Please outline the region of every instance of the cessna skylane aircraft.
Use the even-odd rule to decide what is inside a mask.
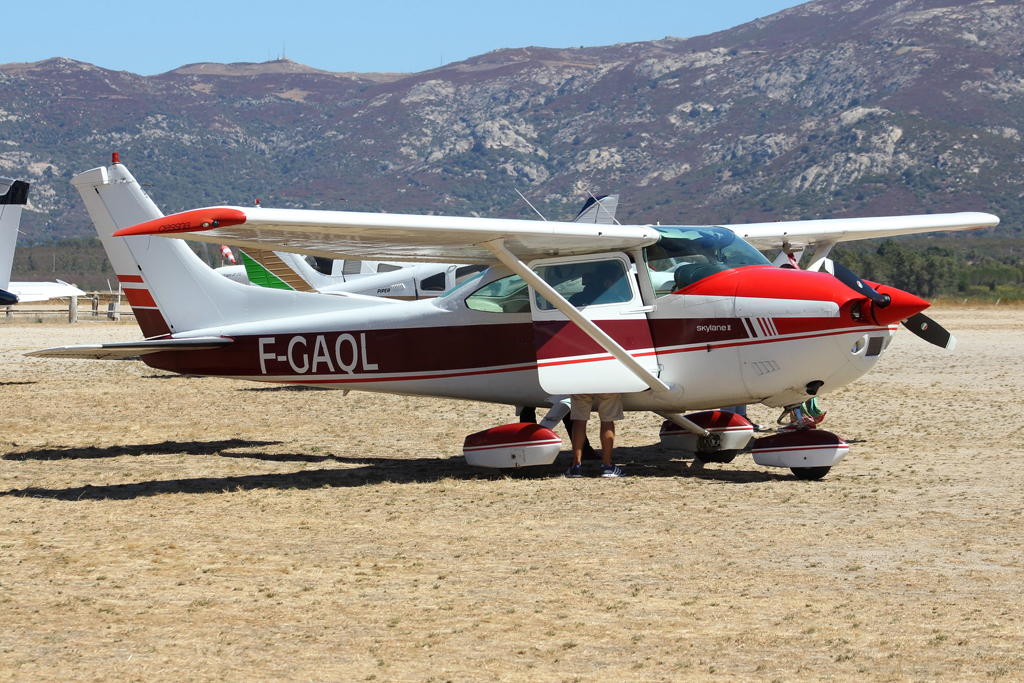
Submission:
[[[14,254],[22,210],[27,203],[30,186],[27,182],[0,177],[0,305],[10,305],[21,302],[35,302],[74,296],[86,296],[85,292],[64,282],[10,282]]]
[[[567,411],[569,393],[622,393],[625,410],[654,412],[666,419],[660,436],[665,444],[695,453],[703,461],[725,461],[748,449],[758,464],[792,469],[797,478],[819,479],[848,453],[844,440],[820,428],[804,404],[850,383],[869,371],[884,353],[902,320],[917,336],[950,349],[955,340],[921,313],[930,304],[906,291],[864,281],[826,256],[835,242],[913,233],[973,229],[998,225],[996,216],[980,213],[768,223],[737,226],[640,226],[218,206],[163,216],[115,154],[114,164],[84,172],[74,179],[143,332],[146,341],[53,348],[28,355],[63,358],[121,358],[140,355],[148,365],[172,372],[550,408],[540,424],[513,423],[467,436],[463,447],[471,465],[505,468],[552,464],[563,443],[551,430]],[[437,298],[408,302],[354,294],[328,295],[240,285],[215,274],[181,241],[170,237],[332,258],[479,264],[487,269]],[[791,423],[776,434],[753,440],[753,426],[739,415],[719,408],[750,403],[781,408]],[[753,246],[783,249],[782,268],[774,266]],[[816,249],[811,271],[793,267],[806,247]]]

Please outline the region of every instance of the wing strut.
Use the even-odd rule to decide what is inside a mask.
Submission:
[[[502,239],[482,243],[492,254],[544,297],[558,310],[565,315],[591,338],[641,380],[649,386],[655,397],[661,396],[668,400],[680,397],[682,392],[681,387],[666,383],[643,367],[622,347],[563,297],[506,248]],[[698,428],[700,433],[707,434],[706,430]]]

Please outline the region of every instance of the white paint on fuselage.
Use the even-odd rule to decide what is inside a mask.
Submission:
[[[662,379],[684,387],[682,398],[673,406],[654,400],[648,391],[623,395],[624,409],[637,411],[666,410],[688,411],[759,402],[774,406],[806,401],[806,383],[818,380],[825,382],[818,395],[828,393],[854,381],[872,368],[878,358],[850,352],[859,338],[872,334],[891,337],[895,328],[863,327],[846,330],[828,330],[816,335],[792,335],[716,345],[695,344],[670,348],[675,351],[659,354]],[[360,331],[443,327],[453,329],[470,325],[498,325],[530,323],[530,313],[492,313],[472,310],[465,306],[465,298],[479,287],[510,274],[506,269],[495,267],[473,285],[443,298],[283,318],[194,330],[176,337],[239,336],[279,337],[278,346],[284,349],[291,337],[304,335],[312,345],[318,334],[346,332],[358,337]],[[343,389],[472,400],[511,405],[547,406],[549,397],[539,384],[536,366],[496,366],[437,372],[411,372],[392,375],[332,373],[302,376],[273,374],[238,377],[249,380],[304,384]],[[657,317],[733,319],[737,325],[743,324],[734,316],[738,306],[735,297],[688,297],[671,295],[658,299]],[[838,308],[833,302],[809,302],[803,312],[818,311],[819,316],[796,315],[792,300],[758,299],[756,312],[766,317],[834,317]],[[753,363],[772,361],[780,370],[757,375]],[[359,350],[376,363],[381,361],[372,348]]]

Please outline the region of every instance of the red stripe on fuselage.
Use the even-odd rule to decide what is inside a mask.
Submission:
[[[591,355],[604,353],[604,349],[580,328],[574,323],[567,321],[535,321],[533,325],[538,360]],[[654,347],[649,322],[643,318],[630,320],[595,320],[594,323],[628,351]]]
[[[352,379],[339,365],[352,366],[353,375],[373,377],[372,381],[381,381],[380,375],[411,373],[418,375],[451,372],[475,371],[497,366],[536,365],[532,322],[521,323],[417,328],[376,329],[349,332],[311,332],[288,334],[264,335],[264,339],[274,338],[275,342],[263,344],[263,354],[274,353],[274,359],[265,358],[266,376],[260,365],[260,336],[236,337],[232,346],[214,350],[158,353],[145,356],[147,363],[172,371],[195,374],[262,377],[294,374],[297,379],[313,373],[316,361],[316,374],[330,374],[330,366],[341,379]],[[306,373],[296,372],[288,361],[288,345],[296,337],[304,337],[306,342],[295,342],[290,356],[297,367],[308,365]],[[316,359],[318,348],[321,356],[325,348],[331,363]],[[341,364],[337,356],[339,337],[347,337],[340,342]],[[377,366],[376,371],[368,370],[363,365]]]
[[[134,275],[117,275],[118,281],[122,283],[144,283],[142,276]]]
[[[260,336],[237,337],[231,346],[214,350],[157,353],[144,356],[146,364],[175,372],[243,378],[288,383],[328,384],[406,382],[536,370],[538,363],[534,349],[532,323],[354,331],[349,333],[334,332],[266,335],[275,340],[262,346],[264,373],[260,363]],[[798,325],[793,319],[786,319],[795,328],[814,330],[784,338],[748,338],[740,319],[683,320],[675,319],[650,321],[657,338],[657,354],[664,355],[756,344],[765,344],[887,329],[873,326],[832,327],[843,323],[842,319],[806,319]],[[612,357],[598,349],[588,358],[541,359],[543,365],[610,361]],[[142,326],[145,314],[153,314],[163,326],[163,332],[143,330],[147,337],[169,332],[158,312],[142,309],[136,313]],[[637,357],[654,355],[649,344]],[[305,340],[291,344],[291,340],[301,337]],[[322,358],[325,353],[330,359],[330,365]]]

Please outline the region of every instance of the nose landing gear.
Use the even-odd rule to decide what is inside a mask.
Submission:
[[[757,440],[752,449],[752,455],[755,463],[765,466],[790,468],[796,478],[803,480],[819,480],[829,472],[831,467],[841,461],[848,454],[849,446],[845,441],[835,434],[818,428],[818,424],[824,419],[825,411],[821,410],[816,397],[804,403],[787,407],[778,421],[781,426],[777,434]]]

